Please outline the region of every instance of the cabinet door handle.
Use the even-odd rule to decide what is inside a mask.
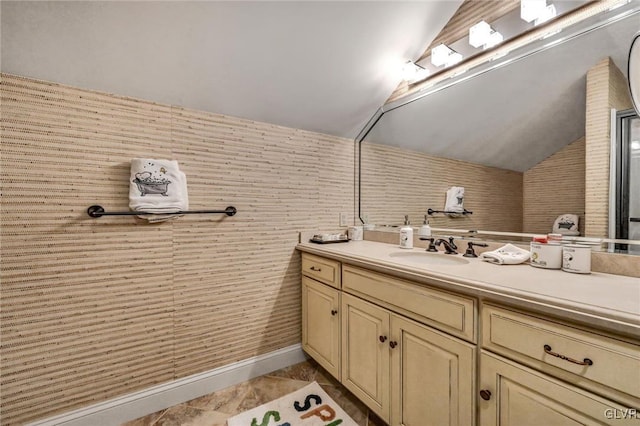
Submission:
[[[331,315],[333,316],[337,315],[338,311],[336,310],[331,310]]]
[[[483,400],[488,401],[490,400],[491,396],[491,392],[488,390],[482,389],[484,390],[480,390],[480,396]]]
[[[548,345],[544,344],[544,352],[550,355],[567,361],[575,364],[589,366],[593,365],[593,361],[588,358],[584,358],[584,360],[580,361],[552,351],[552,348]]]
[[[393,349],[397,346],[397,342],[395,341],[390,341],[389,346]]]
[[[317,269],[315,266],[311,266],[310,269],[312,271],[314,271],[321,272],[321,268],[318,267]]]
[[[383,335],[379,336],[379,340],[382,344],[383,343],[388,339],[387,336],[381,336]]]

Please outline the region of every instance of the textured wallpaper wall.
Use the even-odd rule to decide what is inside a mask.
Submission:
[[[431,156],[423,153],[401,149],[391,146],[368,143],[362,143],[362,193],[361,208],[364,215],[368,216],[371,223],[380,224],[401,224],[405,214],[409,215],[413,225],[420,225],[428,208],[441,211],[445,206],[446,192],[451,186],[465,186],[464,206],[474,214],[457,218],[450,218],[441,214],[434,215],[430,220],[431,226],[446,228],[491,230],[521,232],[522,226],[522,173],[460,161]]]
[[[523,195],[523,232],[546,234],[551,232],[554,221],[560,215],[569,213],[579,215],[579,230],[584,237],[585,217],[585,141],[583,137],[565,147],[530,169],[524,172]]]
[[[2,180],[1,345],[2,369],[0,405],[2,424],[20,424],[292,345],[300,341],[300,262],[295,247],[300,229],[337,228],[340,211],[354,213],[354,142],[320,134],[69,87],[10,75],[2,75]],[[152,225],[131,217],[88,218],[86,208],[99,203],[109,210],[128,210],[129,160],[135,157],[176,159],[187,176],[191,209],[222,209],[233,204],[239,211],[235,217],[190,215],[172,222]]]

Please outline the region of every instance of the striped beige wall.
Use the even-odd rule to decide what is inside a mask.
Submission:
[[[609,58],[605,58],[588,71],[587,78],[585,147],[586,152],[585,165],[586,184],[585,193],[585,208],[586,216],[585,231],[586,235],[597,237],[608,237],[609,175],[610,137],[611,127],[610,112],[612,108],[619,110],[630,109],[632,106],[628,91],[626,79],[622,73]]]
[[[579,230],[584,236],[585,184],[585,138],[580,138],[525,172],[523,178],[523,233],[539,233],[546,234],[552,231],[552,226],[555,220],[559,215],[567,213],[579,215]]]
[[[354,145],[351,140],[85,90],[2,74],[2,176],[2,260],[0,269],[1,291],[1,422],[4,426],[28,422],[298,343],[300,338],[299,261],[295,248],[299,230],[337,227],[339,211],[353,212]],[[129,160],[134,157],[174,158],[187,176],[192,209],[238,207],[237,216],[185,216],[173,222],[151,225],[131,217],[89,218],[85,212],[88,205],[101,204],[110,210],[128,210]]]
[[[421,153],[389,146],[363,142],[361,146],[362,152],[362,189],[361,208],[364,215],[368,216],[370,223],[381,224],[401,224],[405,214],[409,214],[412,225],[421,224],[427,209],[443,210],[446,190],[453,186],[465,186],[465,208],[473,212],[472,215],[456,218],[450,218],[444,215],[434,215],[429,222],[435,227],[466,229],[476,229],[521,232],[522,226],[522,173],[484,166],[467,162],[436,157]]]

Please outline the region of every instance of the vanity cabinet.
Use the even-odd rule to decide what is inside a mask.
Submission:
[[[327,371],[340,381],[340,291],[303,276],[302,283],[302,348],[312,357]]]
[[[388,423],[390,419],[390,393],[389,360],[390,313],[384,309],[343,292],[342,299],[342,384],[375,412],[381,418]]]
[[[342,384],[365,403],[384,420],[392,425],[410,425],[433,426],[456,425],[465,426],[474,424],[474,406],[475,348],[471,345],[354,296],[342,293]]]
[[[466,426],[475,424],[475,375],[476,351],[475,346],[459,340],[426,326],[398,315],[391,314],[390,339],[394,346],[391,350],[391,425],[456,426]]]
[[[346,387],[391,426],[459,425],[506,426],[640,424],[640,343],[636,338],[618,336],[542,314],[496,302],[495,294],[473,297],[464,292],[450,291],[397,277],[373,262],[371,269],[303,253],[303,348]]]
[[[640,409],[640,345],[560,322],[554,321],[517,310],[485,303],[482,308],[482,346],[486,349],[571,383],[576,383],[588,390]]]
[[[340,262],[305,253],[302,256],[302,274],[315,280],[323,283],[335,288],[341,288],[341,266]]]
[[[302,349],[315,359],[322,367],[340,381],[340,346],[341,342],[340,323],[340,263],[334,261],[306,254],[302,254]]]
[[[542,425],[640,424],[640,346],[631,342],[617,339],[570,325],[546,319],[527,313],[486,303],[482,308],[482,352],[480,361],[479,404],[480,426]]]
[[[492,354],[482,351],[480,363],[481,363],[479,411],[479,426],[533,426],[548,425],[552,426],[605,425],[638,425],[640,421],[633,410],[566,383],[534,370]]]
[[[475,339],[475,300],[423,287],[385,275],[348,265],[336,265],[336,261],[302,253],[302,343],[303,349],[386,422],[392,425],[410,425],[433,426],[453,425],[466,426],[475,424],[474,399],[476,347],[449,334],[465,337],[470,340]]]

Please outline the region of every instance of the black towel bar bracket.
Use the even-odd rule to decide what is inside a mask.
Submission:
[[[452,214],[456,214],[469,215],[473,213],[472,211],[469,211],[465,209],[464,208],[462,212],[458,212],[439,210],[434,210],[430,208],[427,211],[428,215],[432,215],[435,213]]]
[[[169,213],[154,213],[139,211],[135,211],[107,212],[102,206],[94,205],[87,208],[87,214],[93,218],[98,218],[104,216],[122,216],[145,215],[172,214],[180,215],[187,214],[225,214],[229,216],[233,216],[237,213],[237,209],[231,205],[224,210],[198,210],[180,211]]]

